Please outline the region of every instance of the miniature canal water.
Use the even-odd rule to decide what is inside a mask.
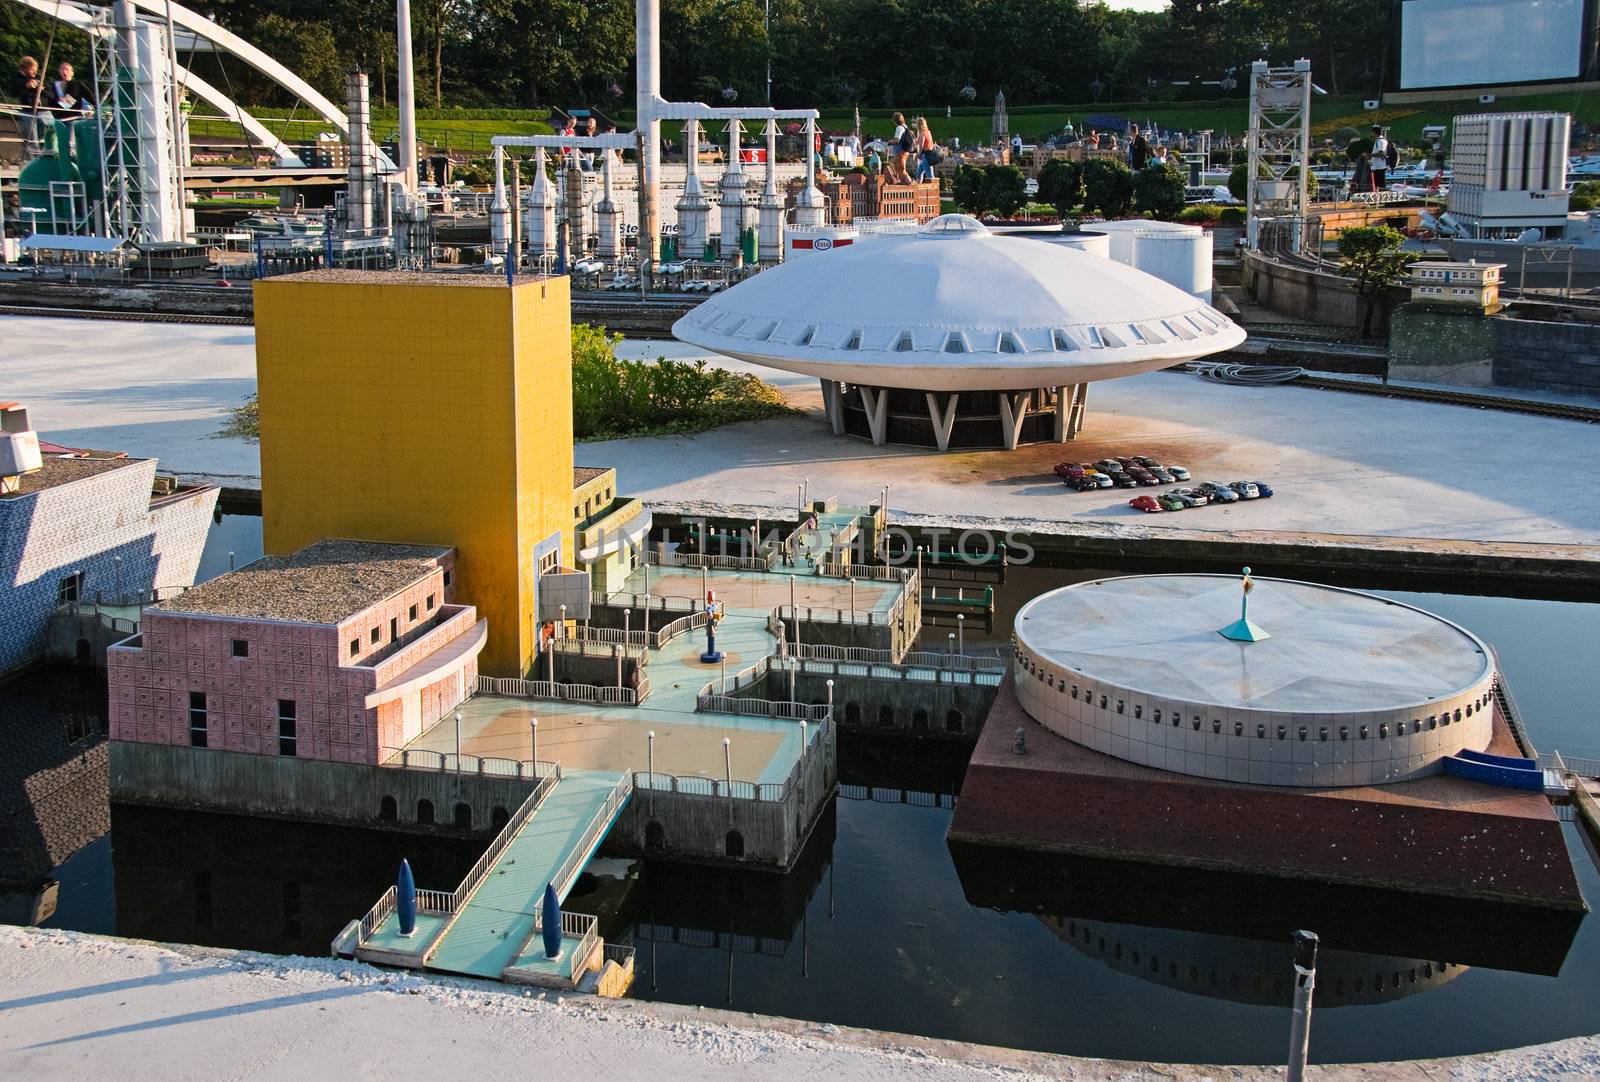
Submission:
[[[1310,1047],[1316,1061],[1344,1062],[1471,1053],[1600,1031],[1600,918],[1516,916],[1495,908],[1230,876],[952,848],[944,841],[965,761],[965,747],[904,737],[841,734],[841,792],[788,877],[600,861],[568,901],[573,910],[603,913],[606,940],[636,946],[636,997],[1087,1056],[1201,1062],[1282,1062],[1288,1037],[1289,929],[1319,930],[1325,946]],[[425,886],[453,885],[482,849],[482,842],[118,807],[114,830],[55,870],[61,895],[48,926],[272,951],[324,954],[333,935],[391,881],[393,866],[406,854]],[[1599,759],[1600,603],[1383,589],[1373,591],[1421,606],[1478,632],[1495,646],[1532,738],[1539,747]],[[971,640],[1004,642],[1016,607],[1044,590],[1118,570],[1014,568],[998,594],[998,624]],[[212,531],[200,574],[209,577],[260,555],[260,519],[225,515]],[[1585,898],[1600,905],[1600,873],[1575,826],[1564,826]],[[943,628],[926,630],[924,644],[943,643]],[[1402,586],[1339,579],[1337,586]]]

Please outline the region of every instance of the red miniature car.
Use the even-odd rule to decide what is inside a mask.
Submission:
[[[1136,497],[1129,501],[1130,505],[1134,508],[1147,513],[1160,513],[1163,509],[1155,497],[1146,495]]]

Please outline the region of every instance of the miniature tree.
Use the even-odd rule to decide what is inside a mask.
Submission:
[[[954,176],[952,186],[952,195],[958,207],[971,215],[982,216],[989,208],[984,173],[980,166],[958,166]]]
[[[991,165],[984,170],[984,200],[999,217],[1009,217],[1020,211],[1027,201],[1025,176],[1018,167],[1003,165]]]
[[[1046,162],[1040,171],[1037,179],[1039,200],[1054,207],[1059,215],[1066,217],[1083,199],[1082,173],[1079,163],[1064,159],[1053,159]]]
[[[1152,164],[1134,174],[1132,183],[1135,203],[1139,210],[1160,219],[1170,219],[1183,210],[1186,200],[1186,177],[1176,166],[1169,163],[1162,165]]]
[[[1119,217],[1127,211],[1133,196],[1133,174],[1126,164],[1112,158],[1091,158],[1082,163],[1082,176],[1085,193],[1084,208],[1089,211],[1096,211],[1109,218]]]
[[[1399,231],[1387,226],[1363,226],[1343,229],[1337,242],[1343,273],[1356,279],[1356,292],[1364,301],[1361,336],[1370,336],[1377,298],[1382,291],[1405,280],[1410,257],[1401,250],[1405,238]]]

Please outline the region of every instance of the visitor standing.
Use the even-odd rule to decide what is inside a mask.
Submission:
[[[38,127],[36,114],[42,94],[38,60],[30,55],[24,55],[17,61],[17,71],[12,75],[9,85],[9,96],[20,105],[19,127],[27,152],[31,155],[38,151]]]
[[[1129,130],[1130,140],[1128,152],[1130,168],[1136,172],[1143,169],[1148,165],[1152,155],[1151,147],[1137,125],[1132,125]]]
[[[1023,141],[1021,135],[1014,133],[1011,139],[1011,164],[1020,167],[1023,148]]]
[[[895,127],[890,146],[889,177],[891,183],[909,183],[910,179],[907,169],[909,157],[915,145],[914,134],[906,123],[903,114],[896,112],[893,116]]]
[[[1372,129],[1372,149],[1369,156],[1369,170],[1371,177],[1373,190],[1378,191],[1386,190],[1386,176],[1389,166],[1390,144],[1383,132],[1381,125],[1373,124]]]
[[[918,164],[916,177],[917,181],[931,181],[935,179],[934,168],[938,161],[939,157],[931,131],[925,117],[919,117],[917,121],[918,127],[917,147],[918,151]]]

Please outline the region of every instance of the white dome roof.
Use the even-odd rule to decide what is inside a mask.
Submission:
[[[1162,368],[1238,346],[1246,333],[1212,307],[1142,271],[1061,245],[1032,243],[991,233],[975,219],[947,214],[926,224],[918,234],[882,237],[784,262],[708,299],[674,324],[673,334],[682,341],[767,366],[847,382],[925,390],[1017,390],[1086,382]]]

